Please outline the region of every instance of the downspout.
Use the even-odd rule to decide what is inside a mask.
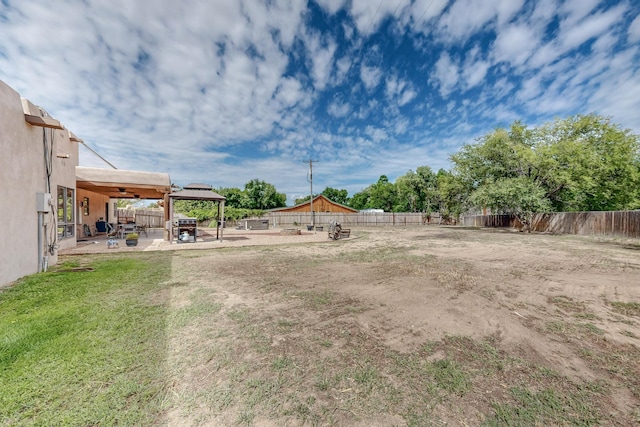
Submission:
[[[38,268],[37,272],[39,273],[43,271],[43,240],[44,212],[38,212],[38,250],[37,249],[38,255]]]

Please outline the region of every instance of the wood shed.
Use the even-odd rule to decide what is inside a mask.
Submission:
[[[354,213],[359,212],[355,209],[335,202],[322,195],[318,195],[313,198],[313,212],[343,213]],[[270,212],[285,213],[310,212],[310,201],[309,201],[290,207],[280,208],[271,210]]]

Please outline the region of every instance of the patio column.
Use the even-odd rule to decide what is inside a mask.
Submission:
[[[171,241],[170,231],[166,229],[166,223],[171,220],[170,209],[170,203],[169,193],[165,193],[164,196],[164,220],[162,225],[163,227],[163,237],[165,241]]]
[[[223,239],[223,233],[225,221],[224,216],[224,209],[225,201],[222,201],[218,203],[221,210],[220,219],[221,217],[220,230],[220,241],[224,240]]]
[[[173,226],[174,206],[174,200],[173,198],[169,198],[169,219],[170,223],[168,229],[169,243],[171,244],[173,241]]]

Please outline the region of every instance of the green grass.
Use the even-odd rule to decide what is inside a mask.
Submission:
[[[621,387],[640,399],[639,350],[633,345],[620,346],[606,338],[599,326],[605,321],[592,314],[584,303],[563,295],[549,298],[556,314],[529,326],[570,347],[600,377],[593,381],[570,378],[529,356],[530,348],[505,345],[498,333],[475,339],[464,336],[435,337],[427,334],[412,347],[397,351],[384,340],[384,331],[362,326],[360,318],[373,304],[326,285],[326,266],[335,267],[336,254],[314,255],[315,270],[309,271],[309,256],[299,257],[283,250],[232,249],[171,254],[155,253],[67,258],[61,265],[65,269],[94,268],[85,272],[52,272],[26,278],[10,289],[0,293],[0,425],[261,425],[353,425],[376,421],[413,426],[465,423],[472,425],[608,425],[616,415],[620,425],[631,425],[638,413],[613,413],[612,393]],[[412,255],[398,247],[349,252],[339,258],[365,267],[375,279],[429,281],[455,291],[482,292],[471,264]],[[637,321],[637,304],[609,302],[610,309],[630,321]],[[235,255],[251,254],[263,272],[238,268],[246,263],[246,256],[236,261]],[[217,273],[208,278],[196,269],[203,264]],[[622,334],[633,339],[636,329],[631,327]],[[168,271],[173,258],[176,271]]]
[[[0,293],[0,425],[141,425],[154,423],[162,410],[163,390],[162,367],[166,343],[164,332],[166,309],[162,301],[153,300],[170,268],[169,256],[155,254],[151,256],[122,257],[114,256],[93,257],[93,262],[74,260],[60,264],[63,270],[81,265],[91,267],[95,271],[77,272],[49,272],[26,277]]]
[[[627,316],[640,317],[640,303],[632,302],[628,303],[624,302],[610,302],[610,304],[616,313],[622,314]]]
[[[564,395],[553,389],[546,389],[535,391],[521,387],[513,387],[508,391],[514,403],[493,403],[494,414],[485,425],[495,426],[576,425],[587,426],[600,424],[600,419],[597,413],[594,413],[593,409],[584,403],[582,396],[575,394]]]

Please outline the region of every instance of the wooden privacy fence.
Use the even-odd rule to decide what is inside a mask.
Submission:
[[[142,208],[134,209],[118,208],[117,211],[118,222],[123,223],[134,223],[138,225],[143,225],[149,228],[164,228],[164,210],[161,208]]]
[[[561,234],[596,235],[605,235],[635,238],[640,237],[640,210],[630,211],[579,212],[571,212],[536,214],[531,227],[532,231],[546,232]],[[461,223],[467,226],[490,227],[521,227],[520,221],[509,215],[464,216]]]
[[[424,222],[422,213],[373,213],[369,212],[345,213],[315,212],[314,217],[314,225],[319,226],[327,226],[332,220],[336,220],[344,227],[360,226],[364,227],[371,226],[391,226],[422,225]],[[301,226],[311,224],[311,212],[300,213],[286,212],[269,212],[259,218],[262,219],[268,219],[270,224],[275,227],[292,226]],[[433,215],[431,221],[434,222]]]

